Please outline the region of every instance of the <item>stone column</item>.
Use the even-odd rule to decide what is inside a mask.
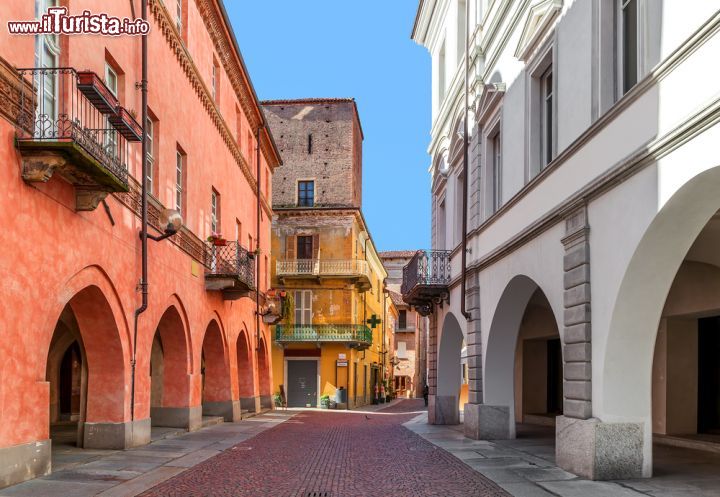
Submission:
[[[565,250],[563,259],[564,279],[564,348],[563,352],[564,370],[564,415],[575,419],[589,419],[592,415],[592,399],[591,328],[590,271],[589,227],[587,221],[587,207],[583,205],[567,215],[565,222],[566,234],[562,241]]]
[[[429,323],[428,346],[427,350],[428,376],[427,380],[429,389],[428,408],[428,423],[435,424],[436,418],[435,414],[437,378],[437,318],[434,313],[429,315]]]
[[[472,317],[467,323],[467,345],[469,376],[469,389],[468,402],[464,407],[464,435],[473,439],[492,440],[509,438],[509,416],[510,412],[508,406],[493,406],[484,404],[483,387],[483,365],[481,331],[479,272],[476,272],[468,278],[466,307]]]
[[[592,416],[591,296],[589,228],[587,213],[587,207],[584,203],[569,210],[565,218],[566,235],[562,240],[564,248],[563,266],[564,272],[564,332],[563,336],[564,390],[564,414],[556,419],[556,463],[559,467],[583,477],[598,480],[638,478],[642,476],[643,456],[643,423],[605,423]]]

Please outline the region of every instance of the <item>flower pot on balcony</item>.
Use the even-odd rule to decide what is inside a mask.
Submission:
[[[141,126],[127,110],[123,107],[118,106],[115,113],[110,115],[108,119],[116,130],[129,141],[137,142],[142,141],[143,131]]]
[[[99,76],[95,73],[91,71],[77,72],[78,81],[76,86],[100,112],[104,114],[115,115],[119,102],[110,91]]]
[[[227,240],[222,238],[216,238],[212,240],[213,245],[216,246],[226,246],[227,244]]]

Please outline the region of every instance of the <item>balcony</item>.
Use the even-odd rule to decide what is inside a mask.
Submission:
[[[235,300],[246,296],[255,291],[255,260],[253,255],[236,241],[227,241],[225,245],[217,245],[207,242],[204,255],[205,275],[205,288],[209,291],[221,291],[224,300]]]
[[[443,300],[448,298],[449,292],[448,286],[450,282],[450,251],[418,251],[410,261],[403,269],[403,282],[401,288],[403,299],[417,310],[419,314],[426,316],[431,313],[433,304],[440,304]]]
[[[335,278],[350,279],[357,283],[361,290],[368,290],[371,286],[371,282],[369,266],[366,261],[354,259],[350,260],[339,260],[300,259],[296,260],[278,260],[276,263],[276,275],[281,284],[287,279],[294,279],[313,278],[317,279],[330,278]]]
[[[30,68],[18,70],[19,77],[30,85],[20,93],[18,124],[16,131],[16,144],[22,159],[22,177],[27,182],[46,182],[56,173],[75,186],[77,211],[93,210],[110,192],[128,192],[128,159],[134,155],[129,143],[142,141],[143,130],[128,111],[118,105],[118,101],[94,72],[78,72],[72,68]]]
[[[413,333],[417,330],[416,329],[415,325],[405,325],[407,326],[399,327],[401,326],[396,327],[394,331],[397,333],[399,332],[402,333]]]
[[[362,350],[369,348],[372,344],[372,331],[366,325],[338,324],[329,324],[301,325],[295,324],[293,325],[277,325],[275,338],[277,344],[300,343],[345,343],[351,348]]]

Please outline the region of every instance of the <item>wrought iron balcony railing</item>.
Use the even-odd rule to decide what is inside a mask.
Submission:
[[[395,328],[395,332],[413,332],[417,331],[415,325],[408,325],[404,326],[399,326]]]
[[[207,290],[223,290],[226,300],[232,300],[248,294],[255,289],[255,259],[253,255],[236,241],[227,241],[225,245],[217,245],[213,243],[207,243],[204,257],[205,273],[205,286]]]
[[[359,348],[366,348],[372,345],[372,332],[370,328],[364,325],[343,324],[285,325],[281,324],[276,326],[275,338],[277,343],[308,342],[336,342],[349,343],[351,346]]]
[[[401,292],[405,301],[416,308],[422,315],[427,315],[430,311],[432,303],[444,298],[447,294],[450,277],[450,251],[439,250],[425,251],[420,250],[416,253],[407,265],[403,269],[403,282],[401,288]]]
[[[16,135],[18,148],[23,156],[23,178],[27,181],[47,181],[56,172],[83,191],[112,192],[128,191],[128,160],[135,155],[130,150],[130,142],[142,141],[142,128],[127,110],[119,106],[118,101],[96,74],[91,72],[79,72],[72,68],[27,68],[18,70],[19,76],[31,84],[32,91],[23,91],[20,96],[18,122]],[[89,210],[84,206],[78,205],[79,210]]]

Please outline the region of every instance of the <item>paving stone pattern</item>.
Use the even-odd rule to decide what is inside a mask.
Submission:
[[[303,497],[318,495],[324,497],[451,496],[508,496],[505,491],[452,455],[403,427],[424,406],[422,401],[409,400],[395,403],[387,408],[369,413],[308,411],[298,413],[293,418],[185,471],[142,494],[143,497],[240,497],[244,496]]]

